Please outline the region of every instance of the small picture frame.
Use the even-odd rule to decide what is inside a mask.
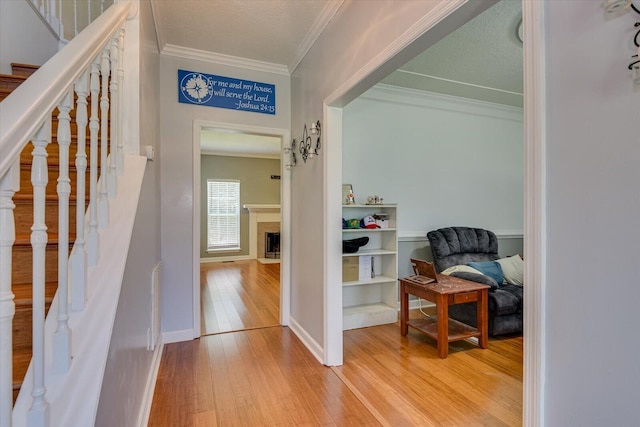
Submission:
[[[355,202],[350,202],[350,200],[349,195],[353,193],[353,189],[351,184],[343,184],[342,187],[342,204],[345,205],[349,204],[353,204]]]

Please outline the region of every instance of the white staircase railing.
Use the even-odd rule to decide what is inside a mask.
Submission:
[[[39,15],[43,21],[60,42],[61,46],[63,46],[90,24],[108,8],[114,3],[114,0],[26,0]]]
[[[20,154],[30,141],[34,145],[31,172],[31,182],[33,186],[34,219],[31,229],[31,243],[33,250],[33,348],[32,369],[33,373],[32,402],[26,419],[29,426],[50,426],[46,382],[48,368],[56,374],[64,374],[74,362],[71,357],[72,330],[69,325],[69,311],[83,311],[87,297],[87,266],[99,263],[99,241],[96,226],[108,228],[109,204],[100,201],[110,196],[115,197],[115,174],[123,175],[124,161],[121,125],[120,92],[123,77],[122,52],[124,45],[124,25],[131,6],[129,2],[117,2],[5,99],[0,104],[0,222],[0,427],[10,427],[12,423],[13,392],[12,387],[12,323],[15,311],[14,296],[12,292],[12,248],[15,241],[14,194],[20,189]],[[58,108],[57,143],[59,147],[59,175],[57,179],[58,209],[58,261],[46,259],[48,236],[45,218],[46,189],[48,182],[47,148],[52,140],[52,113]],[[57,331],[51,336],[45,336],[45,264],[58,262]],[[72,184],[69,177],[69,146],[71,142],[71,125],[74,119],[78,132],[75,166],[77,171],[76,193],[77,213],[76,241],[69,260],[69,203]],[[88,224],[84,223],[86,159],[85,136],[88,121],[87,104],[90,104],[90,212]],[[35,2],[48,16],[56,16],[61,7],[61,0],[43,0]],[[45,340],[52,340],[53,366],[45,366]],[[98,166],[98,131],[101,136],[101,162]],[[107,157],[107,136],[111,137],[111,151]],[[113,194],[107,194],[107,185],[111,181]],[[85,226],[88,230],[85,241]]]

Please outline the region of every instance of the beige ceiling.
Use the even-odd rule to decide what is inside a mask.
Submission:
[[[197,52],[197,57],[218,60],[233,58],[235,63],[251,66],[265,64],[263,68],[284,74],[290,74],[330,20],[343,4],[343,0],[152,0],[160,53],[180,56],[184,52]],[[521,16],[521,0],[502,0],[406,64],[383,80],[384,84],[447,94],[515,106],[522,106],[522,45],[517,36],[517,29]],[[220,141],[224,134],[213,132],[202,141],[209,141],[202,151],[221,152],[229,150],[229,144]],[[237,145],[244,153],[252,150],[248,143],[236,140]],[[265,144],[255,149],[264,155]],[[275,146],[271,140],[271,155],[275,155]],[[370,1],[375,8],[375,0],[351,0],[356,1]]]

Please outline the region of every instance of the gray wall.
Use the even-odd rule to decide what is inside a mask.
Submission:
[[[208,258],[249,255],[249,211],[241,207],[246,204],[280,204],[280,180],[271,180],[270,175],[280,175],[280,160],[256,158],[221,156],[213,155],[201,155],[201,227],[200,254],[201,258]],[[240,240],[241,252],[229,252],[207,253],[207,179],[227,179],[240,181],[240,204],[241,208],[240,219]]]
[[[640,341],[638,337],[638,310],[640,298],[640,228],[638,220],[640,216],[640,92],[634,91],[630,71],[626,68],[637,49],[633,47],[634,24],[640,16],[632,12],[607,21],[600,0],[584,1],[546,1],[547,131],[547,254],[545,330],[541,333],[546,342],[545,356],[546,374],[542,382],[545,392],[545,426],[640,426]]]
[[[158,94],[159,58],[149,0],[140,0],[140,70],[142,77],[140,91],[140,122],[144,124],[140,129],[140,145],[156,145],[156,159],[152,162],[147,162],[128,255],[110,346],[96,419],[95,426],[127,426],[134,425],[145,403],[146,386],[153,369],[153,352],[147,350],[147,329],[151,324],[151,284],[152,270],[161,259],[160,242],[160,161],[157,146],[159,139],[159,110],[160,106]]]
[[[194,200],[193,187],[194,155],[193,151],[194,121],[254,126],[286,130],[290,129],[290,80],[289,76],[164,55],[161,55],[160,62],[161,145],[162,155],[162,192],[161,207],[162,223],[167,225],[162,229],[163,283],[163,333],[175,333],[180,336],[193,335],[190,331],[194,329],[193,300],[194,269],[193,250],[194,246],[193,225]],[[276,111],[275,115],[178,103],[177,96],[177,69],[191,70],[205,73],[276,84]]]
[[[36,12],[30,7],[26,0],[0,0],[0,73],[11,74],[11,62],[42,65],[58,51],[58,41],[38,16]]]
[[[357,202],[365,203],[368,195],[380,195],[389,203],[398,203],[398,228],[400,232],[420,232],[423,238],[428,230],[457,225],[464,225],[489,229],[495,232],[504,231],[522,233],[523,215],[523,140],[522,109],[462,98],[440,95],[422,91],[376,86],[345,107],[343,111],[343,182],[352,184]]]

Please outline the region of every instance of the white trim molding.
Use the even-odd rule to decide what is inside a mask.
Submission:
[[[322,346],[315,341],[311,336],[295,319],[290,317],[288,326],[318,361],[318,362],[323,363],[324,357]]]
[[[168,344],[193,340],[196,336],[194,334],[194,329],[186,329],[182,330],[163,332],[161,335],[163,344]]]
[[[238,256],[234,256],[214,257],[200,258],[200,264],[213,263],[225,262],[234,261],[248,260],[251,259],[249,255],[236,255]]]
[[[165,55],[190,60],[195,60],[246,69],[254,71],[258,71],[286,76],[290,76],[288,68],[284,65],[255,60],[233,56],[191,48],[169,44],[165,44],[161,51],[161,55]]]
[[[426,235],[428,231],[398,231],[398,242],[413,242],[424,241],[428,242]],[[524,234],[522,230],[495,230],[494,233],[498,239],[524,239]]]
[[[201,314],[200,275],[200,211],[199,207],[201,202],[200,185],[201,130],[214,128],[236,131],[242,133],[276,137],[281,139],[281,151],[291,139],[289,130],[284,129],[202,120],[193,120],[193,182],[193,227],[192,232],[193,244],[192,248],[193,312],[193,338],[200,337],[201,329],[200,318]],[[279,215],[281,240],[280,297],[280,324],[286,327],[289,323],[291,296],[291,195],[291,171],[287,169],[284,162],[280,162],[280,173],[281,177],[280,186],[281,202]]]
[[[524,337],[523,408],[523,427],[544,427],[545,378],[546,374],[545,361],[546,347],[544,337],[546,326],[545,316],[546,308],[546,128],[545,31],[545,16],[544,1],[523,1],[523,18],[524,42],[523,46],[524,70],[524,153],[525,163],[524,186],[524,253],[528,261],[525,265],[524,310]]]
[[[330,21],[337,12],[344,2],[344,0],[329,0],[303,39],[298,46],[288,67],[289,73],[293,73],[296,69],[304,57],[324,30]]]
[[[158,374],[164,346],[161,335],[159,342],[154,351],[152,358],[151,368],[148,377],[145,389],[137,425],[141,427],[149,426],[148,425],[153,399]]]
[[[422,90],[399,87],[385,84],[378,84],[363,94],[360,98],[383,102],[390,103],[442,110],[459,112],[481,116],[493,117],[511,121],[522,122],[523,108],[479,100],[450,95],[441,94]]]

